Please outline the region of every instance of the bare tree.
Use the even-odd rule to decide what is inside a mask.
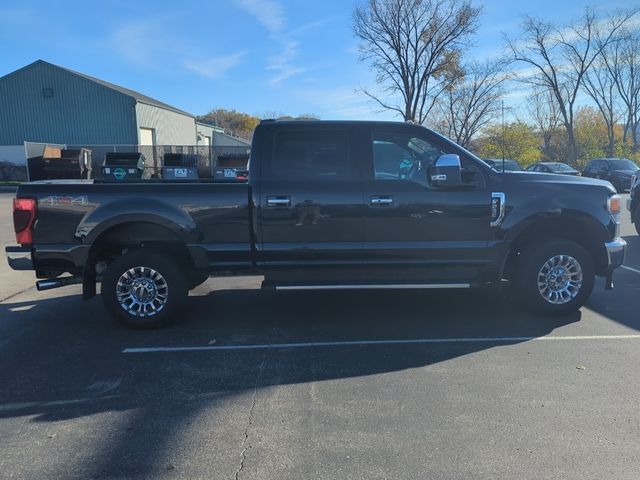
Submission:
[[[607,66],[607,60],[612,46],[617,44],[617,42],[613,42],[606,48],[602,50],[602,54],[596,61],[591,69],[587,71],[584,77],[584,89],[594,102],[601,114],[606,126],[608,143],[607,148],[607,155],[612,158],[615,154],[615,127],[621,117],[619,105],[619,99],[615,79],[611,71]]]
[[[502,87],[507,77],[504,71],[505,62],[501,60],[493,60],[482,63],[473,62],[464,68],[464,72],[450,88],[446,89],[437,103],[436,113],[430,117],[430,124],[437,130],[465,148],[470,148],[472,141],[477,133],[501,113],[501,98],[504,92]]]
[[[594,10],[586,8],[578,21],[564,28],[559,28],[552,24],[529,16],[524,16],[522,38],[518,41],[506,40],[513,61],[526,63],[534,73],[523,77],[523,81],[548,89],[552,92],[560,112],[562,124],[566,131],[569,161],[574,164],[578,160],[574,127],[576,100],[583,85],[585,75],[605,48],[614,40],[619,31],[630,18],[636,13],[636,9],[602,19],[598,18]]]
[[[353,14],[354,32],[361,42],[360,51],[362,60],[368,61],[376,73],[376,80],[382,87],[383,93],[379,95],[364,89],[365,94],[375,101],[383,109],[397,112],[407,121],[424,123],[438,96],[457,75],[461,48],[465,47],[469,38],[477,29],[481,8],[475,6],[468,0],[368,0],[366,6],[356,7]]]
[[[617,92],[624,107],[625,126],[622,141],[626,143],[630,133],[633,142],[634,150],[640,149],[638,130],[640,126],[640,34],[637,30],[632,32],[624,32],[605,54],[603,60],[615,84]]]
[[[551,160],[558,160],[553,150],[552,141],[557,131],[561,121],[560,114],[554,95],[548,88],[537,88],[528,100],[528,113],[536,128],[539,132],[543,142],[542,150],[545,157]]]

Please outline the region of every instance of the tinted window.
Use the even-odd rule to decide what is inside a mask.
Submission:
[[[597,161],[592,161],[586,166],[585,171],[592,172],[593,172],[597,171],[600,167],[600,161],[596,160]]]
[[[550,165],[549,167],[553,172],[562,173],[567,173],[576,172],[573,168],[568,165],[560,163],[555,163],[557,164]]]
[[[283,131],[276,134],[273,152],[269,167],[267,171],[268,177],[273,179],[318,180],[336,180],[347,179],[351,177],[349,161],[347,135],[342,131]]]
[[[637,170],[638,166],[633,162],[627,159],[618,159],[614,160],[611,160],[607,162],[611,170]]]
[[[443,153],[437,145],[421,137],[417,137],[413,133],[377,131],[373,133],[372,144],[375,180],[408,180],[423,184],[427,183],[426,169]]]

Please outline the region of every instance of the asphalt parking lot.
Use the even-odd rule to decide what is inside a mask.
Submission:
[[[625,269],[617,270],[614,291],[604,291],[602,278],[582,312],[562,318],[543,318],[524,313],[507,300],[477,292],[422,292],[272,293],[259,290],[260,278],[210,280],[194,292],[179,324],[159,331],[137,332],[118,326],[105,314],[99,297],[83,303],[78,286],[36,293],[30,272],[10,272],[4,259],[0,259],[0,419],[0,478],[43,478],[372,479],[638,479],[640,470],[640,349],[640,242],[625,210],[622,233],[629,245]],[[0,242],[12,244],[10,194],[0,194]]]

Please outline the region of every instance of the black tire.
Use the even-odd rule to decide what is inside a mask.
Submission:
[[[161,327],[166,325],[176,318],[178,309],[182,306],[188,294],[188,283],[178,264],[173,260],[158,252],[141,249],[129,252],[113,261],[107,268],[103,276],[101,287],[101,296],[106,309],[120,322],[126,326],[138,329],[152,329]],[[146,303],[138,303],[134,299],[140,300],[133,292],[118,286],[121,277],[129,286],[134,282],[139,282],[136,291],[140,291],[142,295],[148,295],[153,300]],[[126,296],[129,300],[121,301]],[[153,274],[151,270],[155,271],[158,275]],[[129,306],[130,310],[125,309]]]
[[[563,315],[577,310],[584,305],[592,291],[595,279],[595,270],[592,256],[580,245],[575,242],[567,240],[556,240],[530,245],[521,252],[516,273],[516,285],[519,296],[527,308],[537,313],[545,315]],[[548,276],[540,276],[544,273],[543,268],[554,257],[568,263],[570,267],[565,268],[565,272],[573,272],[573,280],[577,279],[577,270],[572,258],[576,263],[582,274],[582,280],[579,287],[557,292],[552,289],[538,286],[539,280],[556,278],[551,271]],[[545,295],[550,295],[550,300],[543,295],[543,290]]]
[[[633,214],[633,218],[635,227],[638,234],[639,236],[640,234],[640,208],[636,208]]]

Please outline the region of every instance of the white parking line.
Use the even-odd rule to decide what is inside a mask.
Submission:
[[[622,268],[626,270],[634,272],[640,274],[640,270],[630,267],[629,267],[625,265],[621,265],[621,269]]]
[[[626,335],[596,335],[574,336],[549,336],[535,337],[531,336],[509,337],[473,337],[451,338],[368,340],[311,342],[281,343],[234,345],[192,346],[174,347],[135,347],[125,348],[121,353],[144,353],[212,351],[235,350],[289,349],[331,347],[360,346],[423,344],[475,343],[508,343],[528,341],[581,341],[604,340],[640,340],[640,334],[630,334]]]

